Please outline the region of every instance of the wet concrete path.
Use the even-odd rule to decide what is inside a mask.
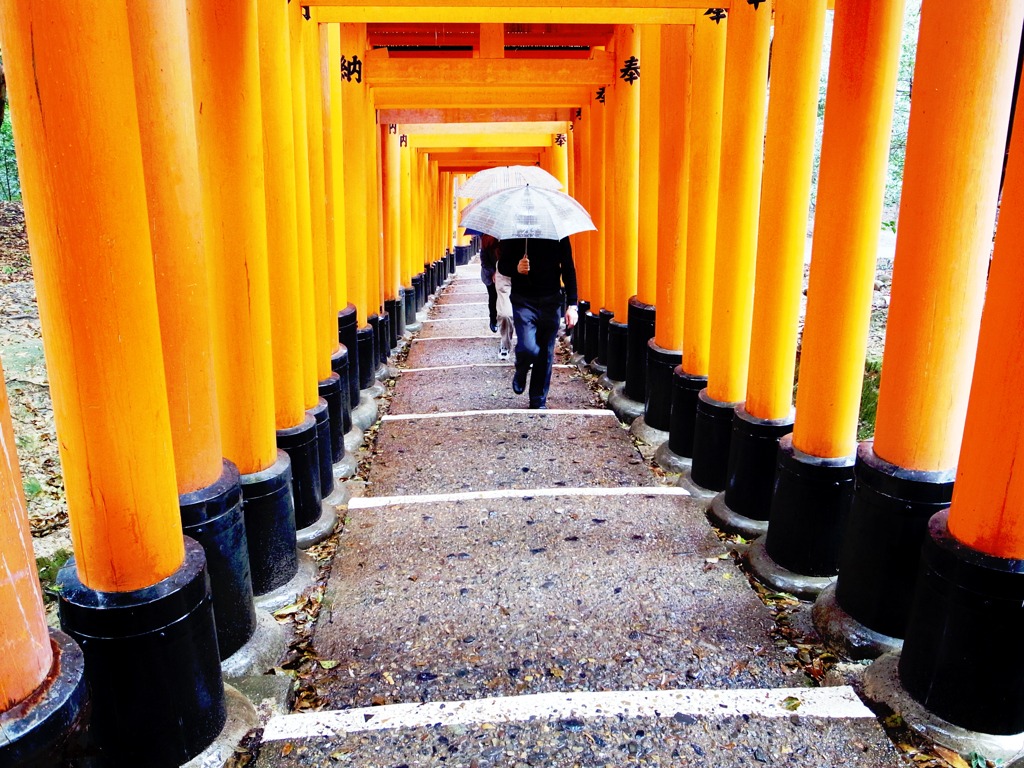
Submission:
[[[474,265],[461,268],[430,309],[401,369],[387,413],[380,422],[364,495],[351,501],[314,638],[315,653],[324,661],[315,686],[328,705],[324,711],[275,717],[265,728],[259,766],[577,766],[660,765],[895,766],[903,763],[875,719],[847,685],[816,689],[775,634],[772,614],[757,596],[703,516],[703,508],[680,489],[660,484],[625,431],[563,354],[557,362],[547,412],[527,411],[528,398],[511,392],[512,365],[498,360],[498,339],[487,327],[486,294]]]

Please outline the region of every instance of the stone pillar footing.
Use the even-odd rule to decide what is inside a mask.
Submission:
[[[879,633],[863,625],[844,610],[836,598],[836,583],[825,588],[818,596],[812,609],[812,620],[815,628],[826,646],[853,660],[863,660],[874,659],[886,653],[897,652],[902,649],[903,639]]]
[[[364,429],[354,424],[352,427],[343,437],[346,453],[346,457],[351,457],[354,459],[353,455],[363,444],[365,437]],[[374,416],[374,421],[376,420],[376,416]]]
[[[629,431],[632,436],[651,446],[660,446],[668,441],[669,433],[664,430],[658,429],[649,425],[646,420],[645,416],[641,415],[632,422]]]
[[[660,445],[655,452],[654,459],[658,466],[665,471],[669,473],[683,473],[690,469],[692,461],[689,457],[681,456],[673,451],[671,445],[671,432],[668,440]]]
[[[368,430],[377,420],[378,416],[378,404],[364,389],[360,394],[359,404],[352,409],[352,418],[354,427],[364,431]]]
[[[758,537],[750,546],[745,554],[745,558],[748,569],[764,584],[779,592],[787,593],[804,600],[813,600],[823,590],[835,581],[835,576],[818,577],[803,575],[789,570],[774,561],[768,553],[765,544],[765,537]]]
[[[307,549],[327,539],[333,532],[338,519],[335,505],[324,502],[321,506],[321,515],[316,521],[309,525],[296,531],[296,543],[298,548],[302,550]]]
[[[63,768],[67,763],[68,753],[78,739],[88,701],[84,656],[80,647],[67,634],[51,628],[49,632],[53,658],[50,672],[41,686],[26,699],[0,714],[0,731],[3,735],[3,741],[0,745],[0,765],[11,768]]]
[[[726,492],[722,491],[715,495],[706,511],[707,520],[717,528],[728,534],[738,535],[748,540],[753,540],[765,534],[768,528],[768,521],[749,518],[730,509],[726,500]]]
[[[887,653],[879,658],[866,670],[863,680],[864,695],[870,700],[884,705],[899,715],[907,726],[931,741],[965,756],[976,753],[994,761],[999,760],[1007,766],[1017,765],[1015,761],[1024,751],[1024,732],[1007,735],[990,734],[961,727],[947,721],[927,709],[914,699],[903,686],[898,670],[901,654]]]
[[[694,482],[692,478],[692,466],[684,470],[676,484],[677,486],[686,489],[695,499],[709,503],[717,495],[718,491],[701,486]]]
[[[607,405],[616,415],[620,422],[624,424],[631,424],[644,413],[644,403],[634,400],[625,394],[625,382],[620,382],[612,387],[608,400]]]
[[[221,662],[222,675],[227,681],[251,675],[261,675],[278,664],[283,658],[288,646],[288,637],[284,626],[278,623],[267,610],[256,611],[256,630],[247,643]]]
[[[316,580],[318,568],[316,564],[309,555],[297,551],[297,569],[295,574],[289,581],[272,591],[256,597],[254,602],[257,609],[267,611],[271,613],[297,601],[299,597],[311,588]]]
[[[610,391],[614,390],[615,387],[623,383],[622,380],[617,380],[613,379],[609,376],[606,368],[604,372],[599,377],[598,383],[602,387]]]
[[[223,728],[211,744],[201,753],[181,766],[181,768],[205,768],[224,765],[236,754],[236,748],[246,733],[259,725],[259,719],[253,704],[242,694],[230,685],[224,685],[224,692],[227,716]]]

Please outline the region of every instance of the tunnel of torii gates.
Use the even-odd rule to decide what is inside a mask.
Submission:
[[[75,555],[59,575],[61,632],[47,630],[5,393],[0,468],[0,763],[41,765],[61,752],[91,699],[90,747],[117,762],[177,765],[206,749],[225,723],[224,679],[247,672],[235,659],[274,626],[265,613],[293,598],[312,570],[301,550],[331,532],[342,480],[354,472],[351,454],[375,419],[384,365],[427,301],[474,249],[457,225],[465,176],[494,165],[541,164],[591,212],[598,231],[573,236],[582,320],[571,339],[578,363],[604,375],[615,411],[658,450],[721,528],[756,540],[746,556],[753,573],[772,587],[813,599],[816,627],[829,644],[855,658],[879,658],[868,675],[887,680],[918,717],[1009,738],[1024,731],[1024,666],[1015,645],[1024,628],[1024,402],[1014,394],[1024,376],[1024,110],[1012,120],[1024,0],[979,0],[963,11],[938,0],[923,1],[876,436],[857,445],[856,428],[900,46],[904,0],[835,0],[830,60],[821,61],[827,0],[737,0],[716,9],[690,0],[562,0],[556,8],[526,0],[394,0],[380,7],[353,0],[271,0],[115,2],[0,0],[0,34]],[[798,393],[793,393],[820,67],[829,73]]]

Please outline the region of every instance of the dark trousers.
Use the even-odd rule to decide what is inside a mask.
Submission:
[[[550,384],[554,348],[561,317],[559,304],[535,303],[519,299],[513,301],[513,316],[517,339],[515,368],[517,378],[521,381],[525,381],[527,371],[532,367],[529,384],[530,407],[535,408],[546,405],[546,399]]]
[[[493,282],[486,285],[488,296],[488,308],[490,325],[495,326],[497,322],[497,314],[496,310],[497,292],[496,288]]]

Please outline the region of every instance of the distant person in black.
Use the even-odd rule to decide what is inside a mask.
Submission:
[[[490,235],[481,234],[481,243],[480,259],[481,269],[481,280],[485,284],[488,294],[489,327],[492,333],[497,332],[497,313],[496,309],[497,293],[494,281],[494,275],[496,270],[497,252],[497,239]]]
[[[512,386],[514,392],[521,395],[526,389],[527,376],[532,366],[529,387],[530,409],[544,409],[550,382],[555,341],[559,328],[564,298],[568,307],[565,313],[566,327],[571,329],[577,321],[577,284],[570,240],[532,239],[501,240],[498,271],[512,279],[511,299],[517,338],[515,369]]]

